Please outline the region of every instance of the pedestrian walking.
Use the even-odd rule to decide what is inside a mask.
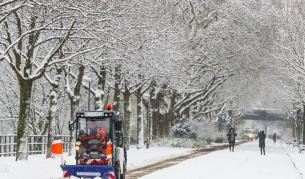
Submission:
[[[265,155],[265,142],[266,136],[264,131],[262,130],[258,135],[259,142],[259,146],[261,154],[261,155]]]
[[[237,134],[236,135],[235,130],[234,128],[230,128],[228,133],[227,136],[228,141],[229,145],[230,152],[234,152],[235,141]]]
[[[276,133],[274,133],[272,137],[275,145],[276,142],[276,138],[277,139]]]

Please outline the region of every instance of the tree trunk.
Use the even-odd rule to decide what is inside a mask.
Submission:
[[[296,129],[296,136],[298,140],[300,140],[301,126],[301,121],[300,123],[301,119],[301,116],[302,118],[301,113],[301,109],[299,109],[297,110],[297,114]]]
[[[148,147],[150,147],[150,144],[153,138],[152,139],[153,133],[153,112],[151,104],[149,109],[147,119],[148,117],[148,125],[147,123],[148,127],[148,132],[147,130],[149,145],[148,143]]]
[[[141,92],[142,88],[140,88],[136,91],[137,103],[137,147],[138,149],[143,148],[144,144],[144,128],[142,108],[142,94]]]
[[[80,97],[82,82],[84,74],[85,68],[85,66],[81,65],[79,68],[79,73],[78,75],[76,84],[73,91],[73,94],[69,94],[70,104],[70,122],[74,122],[75,118],[75,113],[77,112],[79,105],[80,101]],[[69,150],[68,154],[71,155],[72,149],[73,143],[72,145],[73,139],[73,131],[70,131],[69,134],[70,139],[69,142]]]
[[[290,126],[292,130],[292,137],[295,138],[296,138],[296,134],[295,136],[296,133],[295,130],[296,132],[295,127],[295,118],[291,117],[290,122]]]
[[[52,88],[49,95],[50,100],[50,104],[48,114],[47,121],[48,119],[47,128],[47,147],[46,158],[50,158],[51,156],[51,146],[53,139],[54,141],[55,132],[56,120],[55,120],[57,112],[58,104],[59,88],[60,76],[62,72],[62,68],[58,68],[57,70],[56,68],[56,78],[55,83],[51,84]]]
[[[150,144],[153,138],[153,133],[154,129],[153,122],[153,115],[154,109],[153,111],[154,101],[154,96],[155,86],[154,82],[149,93],[149,104],[148,117],[147,115],[148,121],[148,125],[149,125],[148,127],[149,131],[147,132],[149,136],[148,140],[149,140]]]
[[[150,115],[151,109],[150,111],[151,106],[150,105],[150,100],[148,96],[148,98],[144,97],[146,98],[142,98],[142,103],[145,108],[146,113],[143,113],[143,123],[145,120],[146,124],[145,135],[144,134],[145,138],[146,148],[148,149],[150,146],[150,144],[151,140],[150,142],[151,137],[150,135],[151,131],[150,126],[151,128],[151,120]]]
[[[129,150],[130,140],[130,120],[131,112],[130,99],[130,95],[131,95],[129,90],[127,88],[125,84],[125,91],[123,96],[124,98],[124,115],[123,124],[124,140],[124,144],[127,150],[128,148]]]
[[[113,102],[114,100],[113,110],[115,111],[119,111],[120,101],[120,87],[119,89],[120,85],[121,71],[121,65],[117,65],[115,68],[115,76],[114,74],[115,81],[114,98]]]
[[[305,103],[303,103],[303,144],[305,144]]]
[[[57,108],[58,93],[59,92],[54,89],[50,92],[50,106],[49,108],[47,120],[48,120],[47,129],[47,147],[46,158],[50,158],[51,156],[51,146],[53,139],[54,141],[55,131],[56,122],[55,120]]]
[[[164,133],[166,125],[166,114],[164,110],[164,109],[161,109],[161,105],[163,108],[166,106],[164,99],[165,95],[165,93],[167,86],[166,84],[163,84],[161,89],[162,90],[158,91],[155,103],[155,107],[154,107],[157,113],[156,116],[159,118],[157,119],[158,123],[159,132],[158,136],[163,137],[164,137]]]
[[[156,99],[157,97],[155,93],[156,93],[156,88],[154,85],[150,91],[150,100],[152,115],[151,113],[152,121],[152,132],[153,136],[151,137],[156,138],[157,138],[159,133],[159,127],[158,114],[157,110]]]
[[[71,103],[70,104],[70,118],[71,116],[70,121],[72,121],[72,123],[75,119],[75,117],[77,110],[78,109],[80,100],[75,98],[70,98]],[[70,131],[69,133],[70,137],[69,144],[69,153],[67,154],[71,155],[72,149],[73,143],[72,145],[73,139],[73,131]]]
[[[171,96],[170,101],[169,108],[167,116],[165,131],[165,136],[169,136],[170,131],[171,127],[173,124],[175,117],[175,112],[174,107],[176,103],[176,90],[173,90]]]
[[[104,108],[104,97],[105,93],[106,75],[106,66],[103,64],[102,64],[99,72],[92,68],[98,78],[98,87],[96,92],[95,93],[95,100],[94,98],[95,106],[95,110],[100,110]]]
[[[33,83],[32,80],[29,80],[19,79],[20,91],[19,113],[19,119],[17,129],[17,142],[16,160],[28,159],[27,158],[28,153],[27,148],[27,141],[29,133],[28,126],[28,124],[30,116],[31,96],[31,92]]]
[[[147,111],[146,116],[147,122],[146,137],[146,148],[148,149],[150,147],[151,139],[151,117],[150,112],[151,114],[151,109],[149,108],[151,108],[148,104],[147,106]]]

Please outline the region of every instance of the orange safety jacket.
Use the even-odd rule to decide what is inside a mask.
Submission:
[[[105,151],[107,158],[108,159],[112,158],[112,143],[113,142],[109,141],[107,143],[106,151]]]

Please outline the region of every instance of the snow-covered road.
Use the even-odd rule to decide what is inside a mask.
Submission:
[[[278,143],[274,145],[271,141],[267,141],[266,146],[266,156],[260,156],[258,145],[258,141],[253,142],[244,144],[236,147],[236,151],[233,153],[226,150],[217,151],[209,154],[185,161],[179,164],[142,177],[141,179],[155,179],[159,178],[178,179],[183,179],[187,178],[194,179],[264,179],[303,179],[303,175],[305,167],[303,167],[305,163],[305,155],[297,153],[297,150],[290,147],[285,144]]]
[[[237,146],[234,153],[227,150],[216,151],[205,155],[184,161],[171,167],[159,170],[143,177],[141,179],[201,179],[305,179],[304,173],[305,175],[305,154],[299,154],[297,149],[278,142],[275,146],[271,141],[267,141],[266,156],[261,156],[259,152],[258,141],[244,144]],[[59,158],[46,160],[42,155],[33,156],[27,161],[14,162],[14,158],[0,158],[0,178],[7,179],[56,179],[61,178],[62,173],[59,167],[60,162]],[[133,148],[128,152],[129,160],[128,169],[136,168],[168,158],[181,155],[185,155],[191,151],[190,149],[168,148],[165,147],[161,148],[156,147],[148,150],[144,149],[140,150]],[[73,157],[68,157],[66,162],[74,162]]]

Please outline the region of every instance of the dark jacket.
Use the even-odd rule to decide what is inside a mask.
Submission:
[[[237,135],[235,132],[228,132],[227,136],[228,142],[235,142],[235,139]]]
[[[89,131],[89,135],[96,135],[97,133],[97,128],[90,128]]]
[[[276,142],[277,136],[276,138],[276,133],[274,133],[273,137],[273,141]]]
[[[264,132],[260,132],[258,135],[259,142],[259,146],[260,148],[265,147],[265,142],[266,136]]]

